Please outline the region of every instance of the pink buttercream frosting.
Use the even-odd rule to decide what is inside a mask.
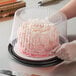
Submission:
[[[14,50],[18,50],[27,56],[36,57],[42,57],[53,56],[53,52],[54,48],[57,48],[55,47],[59,46],[59,33],[55,25],[51,23],[47,23],[46,21],[40,20],[32,20],[25,22],[18,28],[17,35],[17,42],[15,46],[17,48]]]

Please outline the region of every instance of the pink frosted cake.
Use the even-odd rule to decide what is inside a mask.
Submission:
[[[44,57],[53,56],[53,51],[58,45],[59,47],[59,33],[56,27],[51,23],[50,24],[45,22],[46,21],[38,20],[31,20],[27,22],[24,22],[19,28],[17,32],[17,44],[15,45],[16,49],[14,50],[19,50],[19,51],[27,56],[32,57]]]

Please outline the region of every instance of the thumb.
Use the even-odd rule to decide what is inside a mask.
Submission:
[[[55,54],[57,57],[67,61],[69,60],[69,55],[66,49],[69,44],[70,43],[66,43],[64,44],[57,50]]]

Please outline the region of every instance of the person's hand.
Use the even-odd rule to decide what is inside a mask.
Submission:
[[[57,25],[58,23],[58,25],[66,21],[67,19],[67,17],[65,16],[66,15],[61,12],[59,12],[55,11],[55,13],[50,15],[50,16],[46,18],[48,21],[53,23]]]
[[[62,59],[68,61],[72,61],[76,60],[76,40],[68,43],[63,44],[58,50],[57,50],[55,54],[57,54],[55,55]]]

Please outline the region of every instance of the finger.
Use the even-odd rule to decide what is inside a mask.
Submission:
[[[70,60],[69,54],[66,49],[66,46],[64,45],[62,45],[57,51],[55,54],[56,56],[64,60]]]

